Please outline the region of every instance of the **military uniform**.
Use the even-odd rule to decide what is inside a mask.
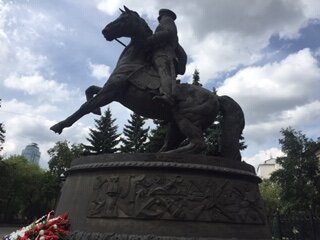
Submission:
[[[175,13],[170,10],[166,9],[161,9],[159,12],[159,16],[158,18],[159,24],[156,29],[154,34],[147,40],[148,44],[152,47],[153,51],[153,63],[158,72],[160,76],[161,85],[160,90],[160,96],[156,96],[155,98],[163,100],[169,104],[173,104],[174,102],[172,95],[174,95],[174,90],[176,82],[176,74],[183,74],[185,70],[186,59],[186,55],[183,49],[178,42],[177,30],[174,20],[175,22],[176,17]],[[175,66],[176,63],[180,63],[176,60],[180,58],[182,57],[181,61],[184,66],[178,65]],[[183,56],[177,56],[177,52],[178,53]]]

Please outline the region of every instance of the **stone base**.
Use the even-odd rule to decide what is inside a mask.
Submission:
[[[70,217],[72,234],[70,239],[160,239],[238,239],[271,239],[262,207],[258,185],[260,180],[256,175],[253,167],[243,162],[236,162],[221,158],[196,155],[174,154],[110,154],[84,157],[75,160],[66,174],[67,178],[62,190],[56,213],[68,212]]]

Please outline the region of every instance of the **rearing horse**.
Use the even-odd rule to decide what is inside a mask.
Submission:
[[[158,119],[167,121],[169,125],[165,143],[160,151],[173,152],[187,152],[191,153],[200,152],[206,148],[203,131],[212,124],[219,110],[223,114],[222,133],[222,138],[221,155],[230,158],[237,160],[241,159],[239,151],[239,140],[244,124],[244,118],[243,113],[239,105],[229,97],[225,96],[220,97],[204,88],[198,86],[187,84],[177,84],[173,96],[175,103],[173,106],[152,99],[158,93],[159,83],[159,77],[155,71],[150,60],[150,53],[146,49],[146,38],[152,35],[152,31],[144,20],[135,12],[125,7],[120,16],[115,20],[107,25],[102,32],[107,41],[111,41],[120,37],[127,37],[131,38],[129,45],[125,48],[120,56],[116,66],[105,85],[102,88],[97,86],[91,86],[86,90],[87,100],[78,110],[64,120],[49,128],[60,135],[64,128],[72,126],[78,120],[83,116],[91,112],[96,113],[100,113],[100,107],[104,106],[114,101],[116,101],[135,112],[147,118]],[[183,147],[179,145],[187,138],[189,143]]]

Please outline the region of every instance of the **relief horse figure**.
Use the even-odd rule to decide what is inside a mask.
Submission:
[[[159,77],[150,60],[150,53],[146,48],[146,39],[152,35],[152,31],[144,20],[135,12],[125,7],[120,16],[115,20],[107,25],[102,32],[107,41],[111,41],[121,37],[127,37],[131,39],[130,43],[125,48],[121,54],[114,70],[103,87],[93,86],[89,87],[86,91],[87,101],[76,111],[64,120],[54,125],[50,129],[59,134],[66,128],[71,126],[83,116],[92,112],[93,113],[100,114],[100,107],[104,106],[114,101],[118,102],[136,113],[148,118],[163,120],[169,123],[165,143],[161,150],[162,152],[173,153],[195,153],[203,151],[206,147],[206,145],[203,132],[213,123],[219,111],[223,114],[222,130],[221,155],[234,160],[241,160],[241,156],[239,150],[239,139],[244,127],[244,116],[240,106],[234,100],[227,96],[219,96],[212,92],[199,86],[184,83],[175,85],[174,102],[173,106],[153,99],[159,94],[160,81]],[[188,142],[185,146],[180,145],[186,138]]]

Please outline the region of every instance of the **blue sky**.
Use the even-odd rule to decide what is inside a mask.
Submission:
[[[180,42],[188,54],[188,63],[186,75],[179,77],[185,82],[191,81],[193,71],[196,67],[200,72],[200,79],[206,88],[216,87],[219,95],[227,95],[235,99],[243,108],[246,118],[246,127],[244,133],[248,147],[243,153],[244,160],[256,166],[271,156],[275,157],[281,155],[278,143],[280,129],[291,126],[306,133],[308,137],[315,138],[320,137],[320,39],[320,2],[315,0],[298,0],[294,1],[282,0],[208,0],[186,1],[152,0],[147,4],[137,0],[80,0],[40,0],[16,0],[10,1],[0,0],[0,96],[2,103],[0,110],[0,121],[4,123],[7,131],[3,154],[20,154],[25,146],[32,142],[38,143],[42,153],[41,166],[46,167],[49,158],[46,152],[56,141],[66,139],[73,143],[85,142],[89,128],[94,126],[94,115],[87,115],[61,135],[55,134],[49,130],[50,126],[71,114],[85,101],[84,92],[87,87],[94,84],[102,86],[112,71],[123,48],[118,42],[106,42],[101,33],[105,25],[116,18],[120,13],[118,9],[124,5],[138,12],[148,23],[152,29],[156,28],[158,9],[163,8],[170,8],[177,13],[177,24]],[[111,109],[120,131],[129,118],[130,111],[117,103],[111,103]]]

